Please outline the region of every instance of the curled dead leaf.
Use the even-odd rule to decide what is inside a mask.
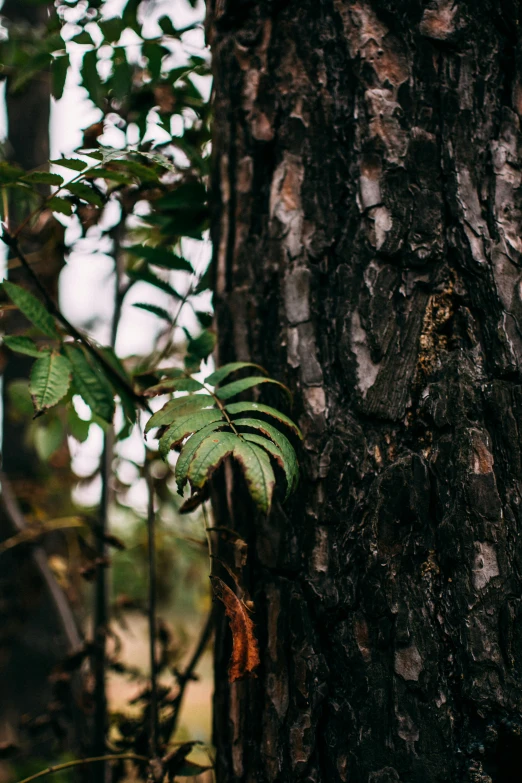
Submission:
[[[229,678],[230,682],[249,676],[256,676],[255,671],[260,663],[258,643],[255,634],[255,627],[245,602],[239,599],[231,589],[220,578],[212,576],[211,580],[215,596],[224,604],[226,614],[229,619],[233,642],[231,659],[229,666]]]

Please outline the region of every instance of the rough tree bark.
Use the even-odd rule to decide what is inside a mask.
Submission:
[[[216,505],[220,523],[235,527],[250,543],[245,582],[254,600],[262,660],[257,680],[227,684],[228,629],[223,624],[217,642],[215,731],[220,782],[401,783],[464,781],[503,783],[519,780],[522,761],[522,577],[521,508],[522,325],[521,154],[522,75],[521,4],[512,0],[285,0],[210,0],[206,27],[213,50],[215,85],[214,150],[216,297],[221,362],[234,359],[259,361],[296,391],[296,414],[305,433],[300,491],[285,507],[277,502],[269,519],[255,518],[241,495],[223,492]]]

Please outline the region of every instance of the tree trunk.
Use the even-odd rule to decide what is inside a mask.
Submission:
[[[502,783],[519,780],[522,761],[522,483],[522,455],[518,428],[522,413],[522,244],[521,155],[522,74],[521,7],[518,2],[379,0],[210,1],[206,28],[213,48],[215,82],[214,185],[218,205],[213,220],[220,361],[253,360],[295,391],[295,411],[304,432],[300,491],[286,506],[277,501],[269,519],[254,516],[240,489],[221,493],[216,506],[219,525],[234,526],[250,545],[244,582],[253,599],[262,660],[257,679],[229,684],[225,675],[231,639],[224,621],[217,636],[215,733],[219,782]]]
[[[0,745],[15,745],[32,758],[56,755],[55,740],[57,735],[67,736],[71,744],[78,744],[78,728],[82,713],[64,686],[58,691],[48,677],[69,652],[81,645],[81,636],[67,599],[54,581],[44,549],[16,547],[0,557]],[[2,471],[12,487],[23,512],[29,516],[45,514],[51,519],[60,515],[64,506],[68,509],[67,492],[71,484],[68,453],[65,439],[61,452],[54,455],[53,478],[48,467],[38,458],[33,444],[27,438],[28,419],[13,409],[9,388],[13,380],[28,380],[33,358],[2,351]],[[8,123],[8,159],[28,170],[45,166],[49,160],[50,72],[41,71],[18,91],[12,92],[7,78],[6,103]],[[48,210],[21,232],[21,244],[35,271],[53,296],[57,298],[59,273],[63,265],[63,228]],[[45,31],[54,4],[35,4],[27,0],[6,0],[1,13],[13,24],[22,24]],[[16,522],[25,523],[14,497],[6,502],[8,490],[3,492],[4,503],[0,511],[0,539],[4,540],[19,532]],[[32,735],[20,730],[21,724],[42,716],[54,700],[55,711],[61,702],[62,709],[54,722],[49,720],[48,728]],[[14,230],[27,216],[34,206],[24,202],[18,192],[9,204],[10,229]],[[22,334],[30,324],[20,312],[11,310],[2,321],[7,334]],[[11,281],[31,289],[31,284],[18,261],[10,260],[8,276]],[[49,536],[45,543],[49,552],[63,551],[63,539],[58,534],[53,541]],[[75,698],[79,698],[81,682],[75,674],[72,681]]]

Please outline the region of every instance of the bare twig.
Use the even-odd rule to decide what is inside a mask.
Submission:
[[[147,762],[148,758],[140,755],[129,753],[123,754],[115,754],[74,760],[57,765],[51,766],[20,781],[17,783],[28,783],[39,778],[67,769],[75,767],[104,761],[119,760],[132,760],[136,761]]]
[[[205,624],[203,628],[197,645],[192,656],[183,672],[176,673],[179,688],[172,716],[168,722],[168,733],[171,737],[176,730],[186,689],[189,682],[194,679],[194,673],[199,661],[207,646],[213,631],[215,619],[215,605],[213,605],[209,613]]]
[[[106,661],[107,656],[106,649],[109,618],[107,574],[107,551],[106,536],[108,531],[110,500],[110,478],[112,471],[114,433],[112,427],[105,433],[101,468],[102,490],[100,502],[99,534],[97,538],[97,557],[98,563],[96,572],[94,618],[94,661],[95,695],[94,750],[100,755],[105,751],[107,726]],[[104,783],[107,776],[107,766],[102,760],[96,772],[96,778]]]
[[[34,546],[31,550],[31,556],[43,580],[49,596],[55,607],[65,637],[71,652],[78,650],[83,644],[73,613],[66,597],[56,581],[48,563],[46,554],[42,547]],[[20,534],[28,528],[11,486],[4,473],[0,471],[0,482],[2,493],[2,502],[8,518],[13,528]]]
[[[94,617],[94,642],[95,710],[94,742],[93,747],[94,753],[100,755],[105,752],[108,723],[108,708],[106,686],[107,652],[106,647],[110,616],[106,566],[107,558],[107,546],[106,541],[109,530],[109,520],[111,501],[111,479],[114,454],[114,443],[115,437],[114,428],[111,424],[105,433],[101,466],[101,476],[102,488],[100,502],[100,525],[97,543],[97,555],[98,563],[96,575]],[[110,348],[115,348],[125,293],[122,289],[121,234],[125,224],[125,214],[121,219],[113,232],[115,269],[114,304],[110,327]],[[104,760],[94,769],[94,778],[104,783],[108,778],[108,767]]]

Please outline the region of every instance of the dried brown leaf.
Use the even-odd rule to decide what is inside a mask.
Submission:
[[[229,619],[231,628],[233,645],[231,658],[229,666],[229,677],[230,683],[250,675],[255,677],[255,670],[260,664],[259,650],[255,632],[255,627],[245,602],[239,599],[231,589],[218,577],[210,577],[215,595],[224,605],[226,614]]]

